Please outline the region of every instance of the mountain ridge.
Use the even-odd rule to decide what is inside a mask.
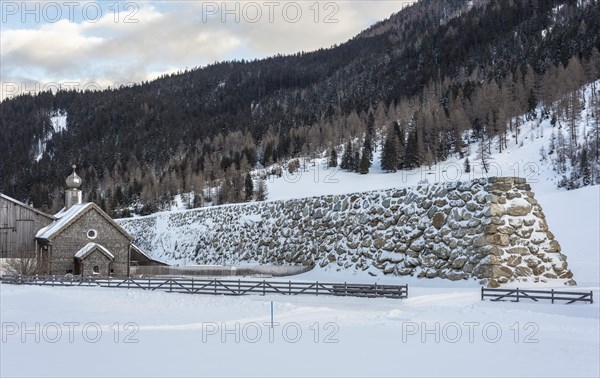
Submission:
[[[369,143],[376,144],[387,127],[398,120],[406,139],[420,146],[402,158],[406,167],[445,160],[450,153],[463,153],[466,144],[457,134],[470,129],[476,138],[504,133],[511,125],[491,125],[488,118],[499,119],[499,110],[488,104],[489,111],[475,111],[477,98],[491,82],[504,87],[514,81],[524,95],[501,110],[509,117],[519,115],[545,101],[538,85],[548,70],[567,65],[573,57],[586,65],[600,45],[600,8],[597,1],[580,2],[565,0],[542,2],[523,0],[509,2],[485,1],[473,7],[470,2],[421,1],[406,8],[341,45],[311,52],[252,61],[224,62],[130,87],[96,92],[64,92],[22,96],[0,103],[0,147],[12,153],[0,161],[0,190],[47,209],[61,207],[62,176],[73,162],[81,166],[89,197],[111,212],[136,199],[148,205],[151,211],[180,191],[226,185],[216,203],[239,202],[243,196],[243,175],[257,167],[299,156],[307,157],[333,148],[350,140],[361,140],[369,128],[376,130]],[[49,115],[60,111],[67,113],[67,128],[48,139],[41,157],[37,147],[53,126]],[[453,117],[454,108],[464,112],[466,120],[460,124]],[[599,72],[591,72],[578,85],[594,80]]]

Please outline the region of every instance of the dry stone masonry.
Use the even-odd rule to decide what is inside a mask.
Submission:
[[[542,209],[524,178],[491,178],[455,183],[440,183],[412,188],[393,189],[343,195],[333,195],[284,201],[266,202],[208,208],[176,213],[163,213],[147,217],[121,220],[120,224],[136,238],[136,243],[153,254],[156,258],[190,264],[228,264],[251,263],[316,265],[324,269],[367,271],[374,275],[380,274],[458,280],[476,278],[492,288],[511,281],[534,281],[560,280],[569,285],[575,284],[560,246],[548,228]]]

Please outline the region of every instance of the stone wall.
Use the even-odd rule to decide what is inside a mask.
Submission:
[[[476,278],[493,287],[511,281],[543,281],[560,278],[565,284],[575,284],[559,245],[550,232],[541,207],[523,178],[490,178],[456,183],[440,183],[412,188],[383,190],[343,195],[333,195],[293,200],[233,205],[173,213],[164,213],[142,218],[120,220],[121,225],[136,238],[136,243],[155,257],[166,261],[193,264],[238,264],[242,262],[317,265],[325,269],[365,270],[374,275],[383,274],[456,280]]]
[[[94,250],[79,262],[79,273],[83,276],[87,277],[96,275],[104,277],[112,276],[111,275],[112,262],[110,258],[101,252],[97,248]],[[94,272],[94,266],[98,266],[98,273]]]

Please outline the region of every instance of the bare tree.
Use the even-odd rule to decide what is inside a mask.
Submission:
[[[16,257],[4,259],[4,269],[6,273],[12,274],[16,274],[29,276],[30,275],[34,275],[38,272],[36,259],[28,254],[26,250],[22,249],[18,249]]]
[[[482,167],[487,175],[489,169],[488,166],[490,155],[488,141],[488,137],[485,129],[481,133],[477,150],[477,156],[479,161],[482,165]]]

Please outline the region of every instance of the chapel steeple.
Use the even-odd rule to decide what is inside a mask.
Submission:
[[[76,165],[72,165],[73,173],[67,177],[66,182],[67,188],[65,192],[65,206],[66,210],[70,209],[73,205],[82,204],[82,192],[79,188],[81,187],[82,183],[82,179],[77,175],[76,170]]]

